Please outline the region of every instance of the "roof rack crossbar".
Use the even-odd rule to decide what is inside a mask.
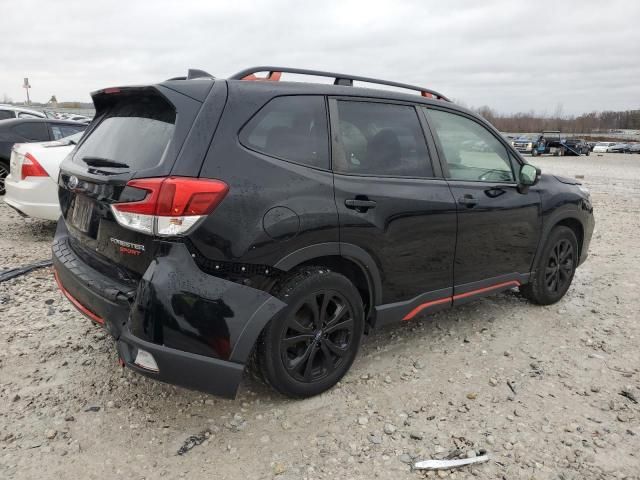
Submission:
[[[421,92],[421,96],[428,98],[433,98],[450,102],[448,98],[441,94],[433,90],[413,85],[390,81],[360,76],[329,72],[304,69],[272,66],[258,66],[245,69],[229,77],[229,79],[238,80],[250,80],[279,81],[282,73],[288,73],[313,76],[325,77],[334,79],[334,85],[340,85],[353,86],[353,81],[359,81],[367,83],[384,85]],[[254,74],[263,72],[267,72],[267,77],[259,77]]]

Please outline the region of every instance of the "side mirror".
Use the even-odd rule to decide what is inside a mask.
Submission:
[[[537,184],[540,178],[541,173],[540,169],[530,164],[525,164],[521,166],[519,174],[519,185],[526,188]]]

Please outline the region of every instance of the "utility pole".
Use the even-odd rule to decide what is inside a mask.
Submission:
[[[28,78],[24,78],[24,82],[23,87],[24,88],[26,89],[27,101],[27,105],[31,105],[30,104],[29,90],[31,87],[29,83],[29,79]]]

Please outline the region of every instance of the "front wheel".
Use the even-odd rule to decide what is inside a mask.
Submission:
[[[570,228],[563,226],[557,226],[551,232],[536,265],[535,273],[531,281],[520,288],[521,294],[534,303],[542,305],[547,305],[555,303],[565,295],[571,284],[579,258],[577,240],[575,234]]]
[[[319,394],[335,385],[349,369],[355,358],[360,345],[364,329],[364,311],[361,297],[354,285],[344,276],[322,267],[307,267],[284,280],[274,294],[288,305],[268,324],[258,343],[257,362],[265,381],[281,393],[291,397],[302,398]]]

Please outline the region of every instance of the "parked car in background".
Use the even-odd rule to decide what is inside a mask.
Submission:
[[[629,153],[640,153],[640,143],[635,143],[630,146],[628,154]]]
[[[8,105],[0,105],[0,120],[12,119],[17,118],[46,118],[46,115],[42,112],[30,109]]]
[[[87,125],[76,122],[48,119],[32,118],[16,119],[0,121],[0,195],[4,195],[5,191],[4,181],[10,170],[10,159],[13,145],[17,143],[29,143],[56,140],[66,137],[85,130]]]
[[[16,144],[13,148],[10,161],[10,173],[5,180],[5,192],[4,201],[22,215],[37,218],[49,220],[58,220],[60,213],[57,182],[60,164],[73,149],[84,133],[80,132],[57,141]]]
[[[608,148],[608,152],[615,153],[625,153],[629,152],[630,146],[629,144],[625,143],[618,143],[613,145]]]
[[[588,191],[574,179],[545,174],[524,160],[489,122],[429,89],[344,74],[270,67],[269,81],[257,81],[265,66],[242,71],[229,79],[215,79],[203,72],[154,85],[110,88],[92,93],[97,115],[90,130],[60,167],[59,186],[61,216],[52,248],[55,275],[61,290],[84,315],[107,328],[116,340],[120,358],[127,367],[155,379],[226,396],[234,396],[247,363],[255,363],[270,386],[291,397],[309,397],[331,388],[350,369],[366,330],[461,304],[474,298],[516,287],[531,301],[546,305],[559,301],[570,287],[576,268],[586,259],[595,220]],[[331,84],[278,81],[282,72],[331,78]],[[403,88],[414,94],[352,86],[354,81]]]
[[[523,136],[522,137],[518,137],[510,142],[513,147],[520,153],[531,153],[535,142],[535,140],[529,137]]]
[[[599,142],[594,146],[593,151],[595,153],[605,153],[610,151],[609,148],[616,144],[614,143],[616,142]]]
[[[591,150],[587,142],[581,139],[577,138],[571,138],[564,140],[563,144],[569,147],[565,151],[565,155],[589,155]]]
[[[92,119],[88,117],[81,115],[71,115],[67,117],[67,120],[76,121],[80,123],[88,124],[90,123]]]

